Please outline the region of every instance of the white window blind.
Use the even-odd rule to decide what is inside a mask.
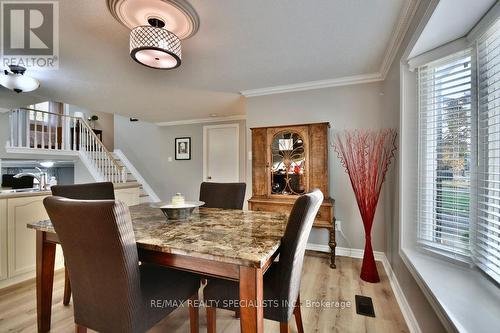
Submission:
[[[478,61],[478,181],[477,217],[476,234],[474,253],[476,264],[499,283],[500,281],[500,79],[500,22],[496,22],[478,42],[478,49],[477,53]]]
[[[472,122],[471,99],[471,50],[466,50],[418,68],[419,110],[419,174],[417,232],[418,243],[429,250],[460,260],[470,260],[470,231],[471,145]]]

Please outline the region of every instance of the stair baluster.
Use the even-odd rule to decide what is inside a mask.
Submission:
[[[88,123],[84,119],[68,115],[32,109],[20,108],[10,112],[10,138],[7,148],[22,148],[57,151],[64,151],[77,153],[88,161],[89,164],[103,181],[122,182],[126,182],[127,173],[124,169],[102,143]],[[27,140],[23,144],[23,137]]]

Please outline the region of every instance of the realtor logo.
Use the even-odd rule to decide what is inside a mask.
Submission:
[[[59,17],[58,2],[54,1],[0,1],[1,5],[1,64],[4,69],[9,65],[18,65],[29,68],[57,69],[59,56]]]

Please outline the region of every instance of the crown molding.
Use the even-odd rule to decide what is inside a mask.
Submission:
[[[164,122],[159,122],[155,123],[155,125],[164,127],[168,126],[187,125],[189,124],[208,123],[222,122],[229,121],[242,120],[246,120],[247,116],[245,115],[234,115],[230,116],[215,117],[207,118],[201,118],[184,120]]]
[[[395,58],[412,21],[418,7],[420,0],[408,0],[402,10],[397,24],[394,29],[391,36],[389,44],[387,48],[379,71],[383,80],[385,80],[386,77],[391,65]]]
[[[377,73],[366,74],[323,80],[305,82],[301,83],[254,89],[241,91],[241,94],[246,97],[251,97],[275,94],[309,90],[350,85],[380,81],[382,80],[381,74],[377,72]]]

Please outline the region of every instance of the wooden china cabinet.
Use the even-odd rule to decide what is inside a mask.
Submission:
[[[318,228],[324,228],[329,230],[329,246],[331,250],[331,268],[335,268],[335,250],[336,246],[335,235],[334,201],[329,195],[328,164],[328,133],[329,123],[319,123],[298,125],[252,128],[252,196],[249,202],[249,209],[254,210],[272,211],[289,213],[297,197],[315,188],[319,188],[323,192],[324,200],[316,217],[313,227]]]

